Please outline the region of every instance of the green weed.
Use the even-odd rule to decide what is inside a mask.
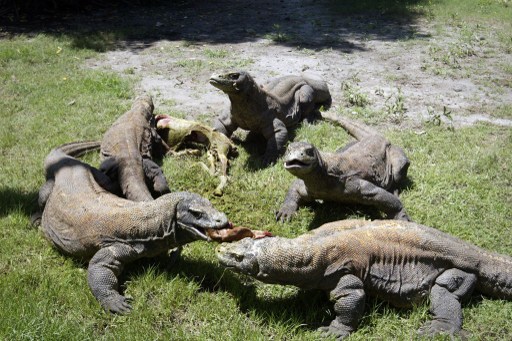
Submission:
[[[249,58],[240,58],[231,53],[226,50],[220,50],[206,49],[202,51],[205,58],[197,58],[179,59],[175,61],[175,65],[183,69],[190,74],[196,74],[205,70],[212,72],[220,70],[235,69],[243,69],[255,62]]]
[[[205,49],[204,48],[203,53],[207,58],[213,58],[215,59],[220,58],[224,58],[228,57],[229,54],[227,50],[221,49]]]
[[[275,24],[271,27],[273,27],[273,32],[269,33],[264,36],[265,38],[274,42],[281,43],[289,42],[295,39],[294,38],[294,37],[288,33],[284,31],[281,25],[279,24]]]
[[[370,101],[367,95],[362,92],[360,88],[353,84],[348,81],[342,83],[343,96],[345,100],[350,106],[354,106],[363,108],[368,105]]]
[[[434,126],[442,126],[440,125],[444,123],[442,122],[447,122],[447,127],[448,129],[453,131],[454,129],[453,124],[453,120],[451,110],[447,109],[447,107],[443,105],[443,112],[441,113],[436,112],[432,107],[428,107],[427,110],[428,114],[428,118],[426,121],[427,124],[430,124]]]
[[[385,111],[390,122],[395,124],[399,124],[403,122],[405,118],[405,114],[407,110],[405,106],[404,97],[399,87],[396,95],[391,95],[386,99],[385,106]]]

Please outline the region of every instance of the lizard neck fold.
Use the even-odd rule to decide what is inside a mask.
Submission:
[[[319,151],[318,153],[317,151],[316,164],[311,167],[308,172],[305,172],[301,174],[296,174],[297,177],[304,181],[304,182],[307,187],[311,186],[318,187],[326,181],[329,177],[329,170],[325,161]]]
[[[321,260],[319,256],[314,254],[311,249],[302,247],[295,240],[275,237],[274,238],[264,239],[258,247],[259,251],[256,256],[259,264],[259,272],[256,278],[266,283],[291,284],[305,288],[312,287],[311,278],[319,278],[323,268],[320,264]]]
[[[236,92],[226,92],[229,98],[232,105],[243,105],[245,106],[250,105],[254,105],[254,103],[259,103],[266,104],[265,97],[269,95],[257,85],[253,78],[248,75],[242,85],[238,88]]]

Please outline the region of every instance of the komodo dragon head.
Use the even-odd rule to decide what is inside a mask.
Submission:
[[[243,71],[239,71],[235,72],[230,72],[219,74],[212,74],[209,81],[210,84],[226,93],[232,93],[241,92],[245,91],[247,87],[252,85],[254,82],[251,76],[247,72]]]
[[[210,201],[197,194],[188,192],[183,192],[176,194],[181,197],[176,207],[177,212],[176,216],[178,227],[176,230],[176,238],[179,243],[183,244],[197,240],[209,240],[207,234],[207,230],[211,229],[216,230],[231,228],[232,226],[227,217],[224,213],[220,212],[214,208]]]
[[[233,243],[223,243],[216,248],[217,257],[220,263],[227,268],[237,272],[257,278],[260,272],[260,268],[258,260],[258,253],[261,248],[259,245],[268,241],[268,238],[258,239],[245,238],[241,240]]]
[[[320,162],[320,156],[318,151],[316,147],[309,143],[305,142],[294,142],[289,145],[283,158],[284,164],[285,169],[294,175],[298,177],[304,174],[308,173],[317,166]]]

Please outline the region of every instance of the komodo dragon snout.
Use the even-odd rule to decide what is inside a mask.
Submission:
[[[259,273],[259,266],[257,256],[257,250],[254,246],[259,243],[258,239],[245,238],[235,243],[221,243],[216,249],[216,254],[220,263],[225,267],[237,272],[257,278]]]
[[[237,92],[242,90],[242,86],[245,82],[247,78],[247,73],[243,71],[235,71],[237,72],[217,73],[212,74],[208,82],[213,86],[223,91],[228,92]]]
[[[293,174],[297,176],[299,174],[308,172],[314,167],[318,164],[319,159],[318,154],[318,150],[312,145],[306,142],[292,142],[289,147],[283,159],[284,163],[284,168]]]
[[[194,193],[187,193],[181,201],[177,205],[177,221],[181,228],[182,229],[177,230],[177,239],[182,243],[197,240],[209,240],[206,229],[217,230],[229,228],[231,225],[227,217],[224,213],[220,212],[214,208],[210,201]]]

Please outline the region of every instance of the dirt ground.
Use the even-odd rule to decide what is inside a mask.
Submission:
[[[451,112],[454,125],[459,126],[481,121],[502,125],[512,126],[512,115],[508,112],[512,103],[512,82],[506,68],[512,66],[512,54],[501,46],[491,27],[483,27],[455,20],[449,25],[429,21],[428,16],[416,17],[412,14],[392,19],[380,13],[360,15],[341,14],[327,1],[295,0],[286,1],[223,1],[174,2],[166,7],[155,7],[142,11],[138,9],[100,13],[90,20],[90,26],[107,31],[109,27],[127,23],[130,28],[115,49],[102,53],[98,59],[86,61],[86,67],[115,71],[133,79],[137,84],[137,88],[152,93],[158,109],[182,112],[186,117],[207,120],[229,107],[228,97],[208,84],[209,75],[227,69],[243,69],[249,71],[259,84],[277,76],[307,72],[321,76],[328,82],[333,98],[333,110],[356,115],[358,111],[346,101],[350,93],[362,96],[366,101],[365,110],[373,112],[389,112],[398,104],[406,111],[397,121],[408,121],[410,126],[435,116],[443,118],[443,108]]]

